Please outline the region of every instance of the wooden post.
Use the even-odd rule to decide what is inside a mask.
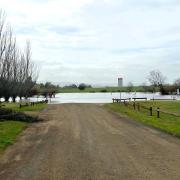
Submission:
[[[20,110],[22,106],[20,103]]]
[[[136,105],[134,101],[133,103],[134,111],[136,109]]]
[[[150,107],[150,116],[152,116],[152,107]]]
[[[158,106],[157,111],[157,118],[160,118],[160,110],[159,112],[160,108]]]

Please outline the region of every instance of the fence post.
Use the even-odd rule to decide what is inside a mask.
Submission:
[[[157,111],[157,118],[160,118],[160,110],[159,112],[160,108],[158,106]]]
[[[134,111],[136,109],[136,105],[134,101],[133,103]]]
[[[20,103],[20,110],[22,106]]]
[[[149,111],[150,109],[150,116],[152,116],[152,107],[150,107]]]

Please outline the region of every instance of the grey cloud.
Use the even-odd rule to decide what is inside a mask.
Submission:
[[[116,85],[117,81],[116,77],[122,75],[127,81],[133,81],[133,83],[142,83],[145,79],[150,70],[159,68],[167,77],[170,81],[179,75],[180,59],[180,33],[179,19],[180,15],[178,9],[179,9],[180,1],[170,0],[124,0],[122,4],[117,0],[115,4],[113,0],[106,3],[103,1],[94,1],[94,3],[85,7],[73,16],[66,17],[68,26],[59,21],[55,22],[50,22],[52,17],[35,22],[33,21],[26,25],[22,24],[16,27],[16,32],[23,37],[31,35],[33,41],[32,46],[35,41],[35,47],[33,50],[33,57],[42,65],[39,80],[58,82],[83,82],[91,84],[103,83],[107,85],[112,84]],[[177,10],[168,13],[163,9],[169,7]],[[79,23],[75,23],[74,18]],[[37,3],[33,0],[35,5]],[[42,3],[47,1],[40,1]]]

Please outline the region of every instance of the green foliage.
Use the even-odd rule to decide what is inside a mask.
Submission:
[[[127,87],[101,87],[97,88],[93,87],[86,87],[82,92],[80,89],[76,88],[59,88],[58,92],[61,93],[77,93],[84,92],[89,93],[94,92],[92,93],[97,92],[104,92],[102,91],[111,92],[128,92],[127,89]],[[134,86],[132,90],[132,92],[144,92],[144,90],[142,86]]]
[[[86,86],[87,88],[86,84],[82,83],[80,85],[79,83],[78,89],[81,90],[85,90]]]
[[[107,92],[107,89],[103,89],[99,92]]]
[[[21,104],[17,103],[4,103],[4,104],[3,108],[0,108],[0,121],[4,120],[8,120],[19,121],[32,123],[33,122],[37,122],[41,120],[37,117],[33,117],[28,115],[22,112],[27,111],[39,111],[44,109],[47,105],[48,104],[36,104],[33,106],[24,106],[21,108],[18,106]]]
[[[14,142],[18,134],[26,127],[27,123],[23,122],[11,121],[2,121],[4,122],[0,122],[0,151],[1,153],[3,149]]]
[[[33,106],[27,106],[20,108],[22,109],[19,108],[20,104],[18,103],[3,103],[4,107],[4,108],[8,108],[13,110],[16,111],[20,112],[29,111],[40,111],[46,108],[47,106],[48,105],[44,103],[42,104],[36,104]]]
[[[6,117],[6,121],[4,117],[4,119],[0,119],[0,153],[9,145],[13,144],[15,140],[19,133],[23,131],[23,130],[27,125],[28,122],[36,122],[40,120],[36,117],[34,117],[24,114],[23,111],[38,111],[43,109],[48,106],[46,105],[48,104],[37,104],[33,106],[22,107],[21,110],[19,107],[19,103],[2,103],[6,106],[3,106],[3,108],[0,108],[0,114],[1,118],[4,114]]]
[[[157,118],[155,113],[154,116],[149,116],[149,112],[144,110],[138,111],[136,109],[136,111],[132,108],[124,106],[124,104],[117,104],[113,103],[115,104],[110,104],[104,105],[107,107],[115,111],[128,116],[130,118],[143,123],[143,124],[151,126],[166,132],[177,136],[180,136],[180,118],[174,116],[161,113],[160,118]],[[174,102],[168,103],[166,105],[166,102],[157,102],[157,104],[161,109],[163,108],[168,110],[169,112],[179,112],[179,110],[178,110],[180,105],[178,101],[177,104],[174,104]],[[147,103],[146,105],[151,105]]]
[[[32,95],[41,95],[45,97],[45,98],[49,97],[51,98],[58,92],[59,86],[57,85],[55,85],[49,82],[44,83],[46,84],[40,83],[41,84],[36,84],[32,90],[31,96]]]

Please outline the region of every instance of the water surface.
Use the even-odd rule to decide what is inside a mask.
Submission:
[[[175,98],[180,100],[180,97],[169,95],[163,96],[158,93],[152,94],[154,93],[126,93],[122,92],[124,93],[60,93],[56,94],[56,97],[49,100],[50,105],[51,104],[70,103],[111,103],[113,98],[143,98],[154,99],[152,98],[159,99],[173,99]],[[45,99],[43,98],[38,98],[38,99],[34,97],[35,98],[31,98],[31,101],[35,101]]]

